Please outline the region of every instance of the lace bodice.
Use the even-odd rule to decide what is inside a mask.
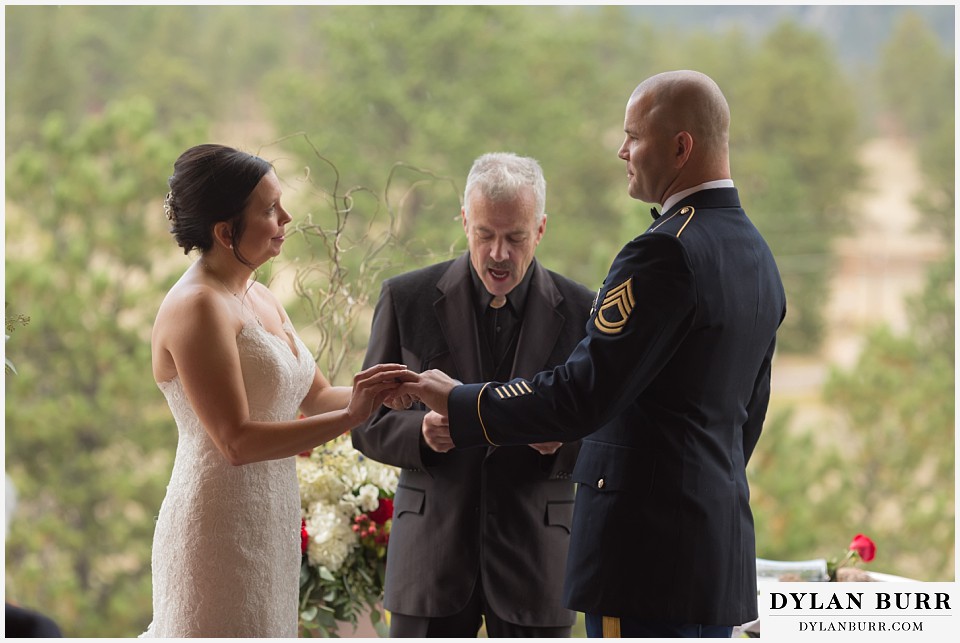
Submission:
[[[217,637],[296,637],[300,555],[300,503],[294,458],[290,458],[233,466],[222,455],[201,424],[177,377],[159,384],[178,426],[178,444],[170,482],[158,517],[153,549],[154,620],[146,635],[169,637],[192,636]],[[236,338],[251,419],[263,421],[293,420],[313,380],[315,366],[311,354],[288,323],[283,328],[296,346],[296,355],[285,341],[253,322],[245,325]]]

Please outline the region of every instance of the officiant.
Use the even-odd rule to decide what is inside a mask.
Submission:
[[[386,568],[384,607],[391,612],[391,637],[476,637],[483,619],[489,637],[569,637],[576,615],[562,606],[560,596],[573,512],[574,486],[570,478],[580,445],[576,440],[449,452],[450,444],[435,437],[447,430],[445,418],[422,408],[379,412],[352,433],[354,446],[375,460],[401,467]],[[534,257],[546,228],[546,183],[538,161],[508,153],[491,153],[476,159],[468,175],[460,215],[469,250],[460,257],[386,280],[376,307],[365,364],[395,359],[415,371],[436,368],[466,382],[533,376],[538,371],[561,363],[583,336],[593,294],[587,288],[543,267]]]

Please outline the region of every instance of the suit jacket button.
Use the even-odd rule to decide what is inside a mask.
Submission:
[[[597,487],[598,489],[602,489],[604,486],[605,482],[603,478],[600,478],[597,483]]]

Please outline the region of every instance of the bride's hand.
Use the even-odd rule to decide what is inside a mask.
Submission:
[[[388,397],[395,396],[396,389],[403,383],[417,382],[419,378],[417,374],[410,371],[402,364],[379,364],[358,373],[354,378],[352,394],[346,409],[347,413],[354,425],[358,425],[368,418]]]

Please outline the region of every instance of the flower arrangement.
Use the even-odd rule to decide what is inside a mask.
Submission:
[[[296,458],[302,509],[301,542],[303,554],[300,583],[300,623],[304,633],[336,637],[339,623],[349,623],[356,627],[359,615],[369,608],[371,622],[380,636],[387,636],[387,630],[379,604],[383,592],[386,556],[393,511],[393,499],[399,479],[396,468],[370,460],[354,449],[348,433]]]
[[[867,535],[857,534],[852,540],[845,555],[841,558],[828,559],[827,570],[830,581],[856,581],[871,580],[867,575],[854,567],[860,560],[867,564],[874,559],[876,554],[876,545]]]

